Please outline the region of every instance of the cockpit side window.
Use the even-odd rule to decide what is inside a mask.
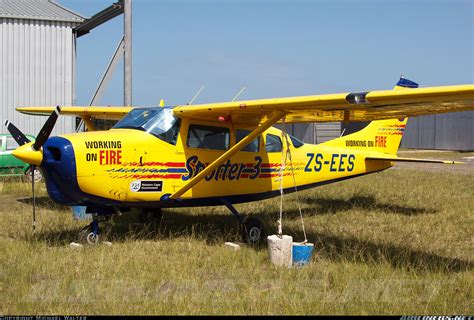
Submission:
[[[295,148],[299,148],[304,145],[304,142],[297,138],[291,135],[289,135],[290,139],[291,140],[293,145]]]
[[[241,151],[248,152],[259,152],[260,138],[261,137],[258,137],[252,141],[243,148],[242,147]],[[244,138],[252,132],[250,130],[240,129],[236,129],[236,143],[240,142]]]
[[[280,137],[276,135],[271,134],[267,134],[266,137],[266,142],[265,149],[267,153],[274,152],[281,152],[282,150],[282,143]]]
[[[191,124],[189,127],[187,141],[187,146],[191,148],[195,148],[215,150],[226,150],[229,148],[230,136],[230,132],[228,128]]]

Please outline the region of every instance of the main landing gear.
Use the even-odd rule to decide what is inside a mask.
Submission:
[[[232,213],[239,221],[241,226],[241,231],[243,240],[248,244],[252,246],[259,245],[263,241],[264,237],[264,230],[263,225],[260,220],[250,217],[243,217],[232,205],[228,200],[222,199],[221,201]]]

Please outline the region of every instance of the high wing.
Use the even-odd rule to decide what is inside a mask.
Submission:
[[[178,105],[173,110],[175,115],[179,117],[187,117],[209,121],[230,121],[250,125],[256,125],[264,122],[277,112],[285,114],[285,122],[290,123],[310,122],[353,121],[369,121],[382,119],[399,118],[467,110],[472,110],[474,106],[474,84],[420,88],[400,90],[396,89],[364,92],[329,94],[306,96],[238,101],[192,105]],[[61,114],[79,116],[85,119],[104,119],[119,120],[130,111],[133,107],[119,107],[73,106],[75,107],[61,107]],[[26,114],[49,115],[56,107],[20,107],[18,111]]]
[[[61,115],[66,115],[77,116],[85,118],[119,120],[131,110],[134,108],[130,107],[108,106],[69,106],[67,107],[61,107]],[[38,115],[46,115],[48,116],[57,108],[52,106],[46,106],[44,107],[24,107],[16,108],[16,110],[20,112],[25,114]]]
[[[351,93],[345,93],[265,99],[177,106],[174,110],[175,115],[181,117],[187,117],[209,121],[230,120],[234,123],[255,124],[262,123],[275,112],[284,112],[286,123],[313,122],[350,121],[369,121],[381,119],[400,118],[457,111],[472,110],[474,106],[474,84],[462,85],[418,88],[399,90],[387,90]]]

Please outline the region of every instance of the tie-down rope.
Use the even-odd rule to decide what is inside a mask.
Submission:
[[[294,169],[288,136],[285,130],[286,126],[285,122],[283,117],[282,122],[283,126],[282,131],[282,138],[286,143],[286,152],[282,152],[282,157],[280,169],[280,214],[278,222],[278,233],[281,238],[282,234],[282,228],[283,206],[283,172],[286,165],[287,159],[289,159],[292,174],[294,185],[298,206],[302,228],[304,235],[304,243],[308,242],[304,224],[304,221],[301,206],[300,198],[298,192],[295,175]]]

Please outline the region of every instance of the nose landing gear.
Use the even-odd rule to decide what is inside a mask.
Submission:
[[[86,241],[88,244],[93,245],[98,243],[100,231],[99,222],[104,222],[108,220],[109,220],[110,216],[100,216],[96,213],[92,214],[93,221],[87,226],[81,229],[79,233],[79,238],[82,242]]]
[[[92,231],[89,233],[88,233],[86,237],[87,243],[93,245],[93,244],[97,244],[99,239],[99,230],[100,232],[98,216],[97,214],[93,214],[93,220],[89,227]]]
[[[91,245],[96,245],[99,241],[101,231],[99,225],[99,223],[103,222],[108,221],[111,217],[116,211],[109,209],[105,209],[91,208],[87,207],[86,213],[92,213],[92,222],[87,226],[82,229],[79,233],[79,239],[84,242],[84,240]]]

